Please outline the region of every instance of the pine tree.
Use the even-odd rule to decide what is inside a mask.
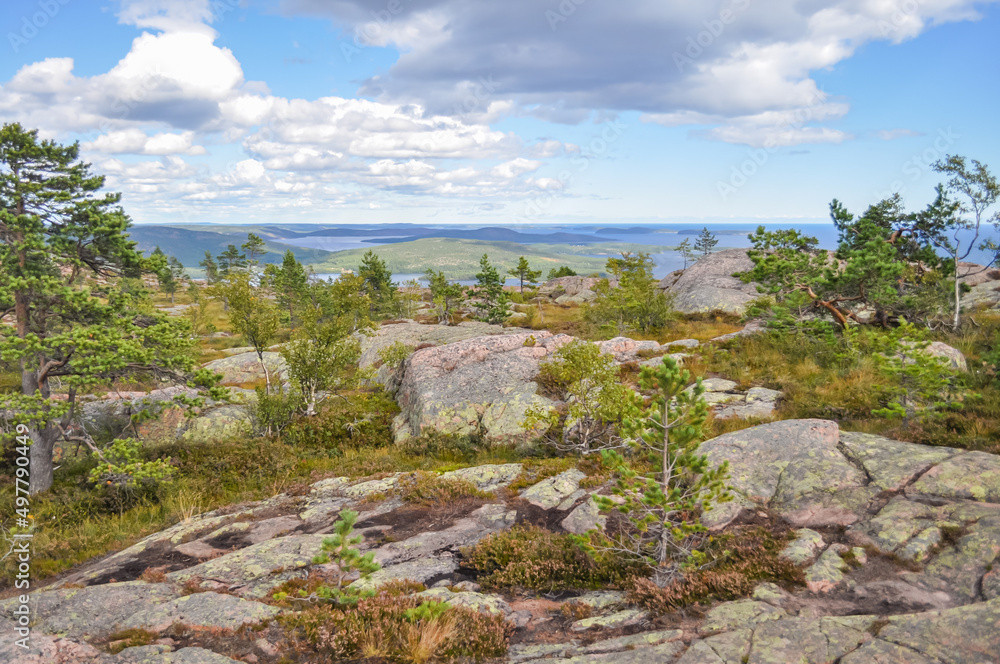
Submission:
[[[210,285],[214,284],[218,281],[220,276],[219,271],[219,267],[215,260],[212,256],[210,252],[206,249],[203,260],[199,262],[199,266],[202,267],[205,273],[206,282]]]
[[[437,309],[439,323],[451,323],[453,319],[455,310],[463,303],[465,296],[465,291],[460,284],[449,282],[442,271],[436,272],[432,269],[428,269],[425,276],[429,283],[429,288],[431,292],[432,301]]]
[[[577,276],[577,273],[568,266],[561,266],[558,268],[553,268],[549,270],[546,278],[549,280],[569,276]]]
[[[474,288],[468,290],[468,295],[477,299],[473,306],[477,309],[476,319],[493,324],[499,324],[506,320],[509,315],[509,297],[504,288],[504,283],[499,270],[489,262],[488,255],[484,254],[480,261],[480,272],[476,274],[477,282]]]
[[[280,325],[280,315],[263,287],[253,282],[251,275],[245,272],[231,272],[224,281],[214,286],[214,294],[228,302],[228,314],[231,328],[243,337],[246,343],[253,346],[265,375],[266,391],[270,392],[271,381],[269,372],[263,358],[263,354],[270,345]]]
[[[235,245],[229,244],[226,249],[217,257],[218,261],[218,276],[221,278],[228,276],[231,272],[240,270],[247,267],[247,258]]]
[[[645,563],[654,574],[654,581],[663,586],[688,565],[702,562],[705,556],[699,551],[700,535],[707,530],[700,522],[700,513],[714,502],[725,502],[731,499],[726,482],[729,466],[725,463],[712,469],[705,456],[697,453],[708,412],[700,377],[690,388],[690,371],[680,369],[673,359],[666,357],[658,368],[644,367],[640,375],[640,388],[651,395],[648,405],[642,396],[634,393],[626,406],[622,432],[637,454],[647,454],[651,471],[614,450],[603,450],[604,464],[613,469],[618,477],[613,492],[620,502],[606,496],[594,495],[601,511],[617,510],[627,516],[633,527],[609,538],[602,531],[591,531],[583,541],[584,547],[616,551]]]
[[[683,265],[683,269],[686,270],[689,263],[694,261],[695,257],[690,238],[685,238],[682,242],[678,244],[676,251],[681,254],[684,262]]]
[[[711,254],[713,249],[718,243],[718,239],[705,226],[694,244],[694,249],[702,254],[702,256],[707,256]]]
[[[247,265],[252,269],[256,269],[259,264],[259,260],[266,252],[265,244],[262,238],[253,233],[249,233],[247,241],[241,245],[246,258]]]
[[[519,280],[519,290],[523,295],[525,283],[532,287],[536,285],[537,281],[541,274],[541,270],[531,270],[528,260],[523,256],[521,256],[516,267],[508,270],[507,274]]]
[[[379,320],[397,315],[399,310],[398,292],[392,278],[392,273],[388,268],[385,262],[370,249],[364,255],[358,270],[358,275],[363,281],[363,288],[370,300],[370,314],[373,319]]]
[[[656,287],[657,283],[653,276],[653,261],[648,253],[623,252],[620,258],[612,258],[607,261],[607,271],[616,278],[617,284],[613,285],[609,280],[603,280],[593,289],[598,296],[584,308],[584,318],[594,326],[620,336],[631,330],[647,333],[664,327],[674,315],[668,297]]]
[[[292,250],[286,250],[280,267],[273,264],[265,266],[265,279],[275,294],[282,311],[287,313],[288,321],[293,329],[296,323],[295,305],[306,296],[308,289],[308,278],[305,268],[297,259]]]
[[[150,272],[150,262],[137,251],[127,232],[131,221],[119,205],[120,194],[100,193],[106,180],[92,173],[89,165],[79,161],[79,147],[41,139],[18,124],[5,124],[0,130],[0,288],[0,319],[13,327],[0,326],[0,357],[21,369],[21,393],[0,393],[0,417],[8,419],[4,431],[23,424],[31,438],[29,491],[33,494],[49,489],[53,482],[53,451],[57,440],[94,443],[76,426],[79,393],[129,376],[150,375],[180,383],[211,384],[206,371],[192,373],[194,352],[189,325],[156,312],[137,278],[129,288],[121,288],[122,280]],[[51,384],[56,378],[68,392],[56,399]]]

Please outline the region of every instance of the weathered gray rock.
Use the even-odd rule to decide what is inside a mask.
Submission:
[[[362,353],[359,359],[359,366],[364,369],[381,363],[380,353],[391,345],[398,343],[411,348],[411,353],[417,348],[423,346],[441,346],[478,337],[511,334],[515,334],[522,331],[515,328],[507,328],[476,321],[466,321],[453,326],[449,325],[432,325],[422,324],[412,321],[406,321],[382,326],[367,335],[359,335]],[[391,392],[395,393],[398,388],[398,376],[393,375],[389,367],[380,367],[373,382],[383,385]]]
[[[787,617],[786,611],[763,602],[748,599],[722,603],[709,611],[699,630],[701,634],[712,634],[750,626],[773,620],[777,620]]]
[[[597,342],[597,346],[603,354],[609,354],[613,356],[617,362],[629,362],[638,359],[640,352],[654,352],[660,350],[660,345],[657,341],[643,340],[634,340],[627,337],[616,337],[609,340]]]
[[[849,566],[841,555],[849,550],[846,546],[839,544],[832,544],[822,553],[817,561],[806,570],[805,577],[807,587],[810,591],[818,593],[827,592],[833,589],[844,580],[844,572],[849,571]]]
[[[747,303],[760,296],[754,283],[744,283],[731,275],[753,269],[753,264],[748,257],[745,249],[726,249],[702,258],[686,270],[671,284],[660,282],[666,292],[674,296],[674,308],[683,313],[694,313],[718,311],[740,315],[744,313]]]
[[[454,592],[444,587],[430,589],[417,594],[417,596],[423,599],[443,602],[453,606],[472,609],[484,613],[506,616],[510,615],[512,611],[508,603],[498,596],[471,591]]]
[[[997,661],[1000,650],[1000,600],[995,600],[939,611],[935,611],[912,615],[889,616],[888,624],[877,633],[879,639],[914,651],[932,662],[946,662],[950,664],[978,664]]]
[[[181,583],[194,578],[202,579],[202,587],[211,588],[218,584],[239,594],[251,597],[264,597],[271,588],[304,572],[303,568],[311,564],[314,557],[321,552],[324,535],[294,535],[270,540],[238,550],[220,557],[167,575],[168,580]]]
[[[796,537],[782,550],[780,557],[790,561],[797,565],[803,565],[812,562],[823,549],[825,543],[821,534],[811,529],[804,528],[796,531]]]
[[[870,638],[866,630],[875,622],[875,618],[866,616],[847,616],[812,619],[794,618],[767,622],[759,625],[754,631],[747,664],[784,664],[795,662],[806,664],[831,664],[855,649]]]
[[[574,509],[560,524],[566,531],[576,534],[581,535],[593,529],[598,528],[602,529],[606,526],[607,516],[602,513],[593,498],[589,498]]]
[[[524,490],[520,495],[523,499],[543,509],[551,509],[558,506],[566,498],[578,490],[580,481],[585,478],[587,474],[573,468],[541,481]]]
[[[538,364],[571,338],[564,335],[554,336],[547,331],[522,333],[476,338],[415,352],[410,358],[397,396],[401,409],[396,436],[399,441],[429,429],[445,433],[482,435],[487,441],[518,442],[530,436],[524,427],[525,412],[532,406],[549,406],[551,402],[537,394],[537,386],[533,381],[538,372]]]
[[[441,475],[442,479],[458,479],[470,482],[480,490],[492,492],[509,485],[519,476],[523,469],[522,464],[511,463],[509,464],[492,464],[446,472]]]
[[[1000,457],[982,452],[965,452],[951,457],[930,469],[912,485],[912,492],[938,497],[952,499],[969,499],[983,502],[1000,503]]]
[[[245,625],[258,623],[276,615],[281,611],[276,607],[223,594],[205,592],[180,597],[153,607],[141,609],[127,618],[122,625],[126,628],[140,628],[155,632],[163,632],[177,622],[192,627],[209,628],[237,629]]]
[[[647,616],[646,612],[638,609],[627,609],[611,614],[611,615],[588,618],[576,621],[571,626],[571,630],[576,632],[585,631],[592,628],[611,629],[616,629],[639,624],[646,620]]]
[[[231,356],[207,363],[203,367],[222,376],[222,385],[237,385],[256,382],[265,379],[265,372],[255,351]],[[263,354],[263,362],[272,383],[287,381],[287,367],[284,359],[279,353],[266,350]]]

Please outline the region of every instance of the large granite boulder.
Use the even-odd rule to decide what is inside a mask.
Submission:
[[[747,303],[760,296],[754,283],[745,283],[731,275],[735,273],[747,271],[753,268],[753,264],[748,257],[745,249],[726,249],[701,258],[676,278],[670,275],[661,282],[659,287],[674,297],[674,308],[683,313],[696,313],[718,311],[740,315],[744,313]]]
[[[442,346],[418,350],[409,359],[396,397],[402,411],[395,422],[396,440],[400,441],[428,430],[436,430],[442,433],[479,436],[486,440],[514,442],[525,439],[529,434],[524,427],[525,414],[529,407],[550,405],[551,401],[537,394],[537,385],[534,381],[542,361],[572,338],[565,335],[552,335],[549,331],[533,332],[520,331],[513,334],[479,337]]]
[[[255,352],[246,352],[206,363],[203,367],[223,376],[221,381],[222,385],[241,385],[265,380],[265,374],[260,359]],[[278,352],[264,351],[263,360],[272,383],[287,380],[287,370],[284,358]]]
[[[475,321],[465,321],[453,326],[420,324],[414,321],[404,321],[399,323],[385,324],[367,335],[359,335],[362,353],[359,359],[359,367],[364,368],[374,367],[377,371],[371,382],[382,385],[391,392],[395,392],[399,386],[399,373],[396,367],[389,367],[383,364],[380,355],[384,350],[397,343],[407,347],[413,352],[418,348],[432,346],[441,346],[478,337],[519,333],[523,330]]]

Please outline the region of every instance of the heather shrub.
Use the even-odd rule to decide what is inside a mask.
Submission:
[[[284,616],[278,620],[292,630],[292,647],[303,653],[308,653],[311,661],[331,661],[345,659],[378,658],[393,662],[426,662],[432,660],[466,658],[480,659],[504,656],[514,627],[501,616],[484,613],[400,594],[395,591],[386,591],[359,601],[354,608],[340,609],[323,606]]]
[[[803,572],[789,561],[778,557],[788,538],[758,526],[732,531],[712,540],[704,550],[709,563],[700,568],[687,571],[684,575],[665,587],[660,587],[647,578],[634,578],[626,596],[628,601],[654,613],[662,614],[699,602],[731,600],[749,596],[760,582],[766,581],[787,584],[803,584]]]
[[[436,474],[422,471],[417,471],[412,474],[401,479],[395,491],[404,502],[429,507],[440,506],[462,502],[470,499],[484,502],[491,498],[490,494],[480,490],[473,484],[466,480],[447,478],[443,478]]]
[[[517,526],[507,531],[489,535],[473,547],[463,550],[464,564],[478,571],[482,575],[477,579],[483,587],[492,589],[520,588],[544,591],[614,587],[626,587],[633,577],[643,572],[642,566],[626,561],[612,552],[596,552],[592,557],[587,555],[568,534],[556,534],[536,526]]]

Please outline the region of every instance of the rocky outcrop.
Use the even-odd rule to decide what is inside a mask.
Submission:
[[[383,385],[393,393],[398,389],[399,383],[396,368],[383,366],[380,353],[394,344],[401,344],[408,347],[413,351],[420,347],[441,346],[478,337],[511,334],[515,334],[522,331],[517,329],[475,321],[465,321],[453,326],[421,324],[413,321],[404,321],[399,323],[381,325],[377,330],[366,335],[360,335],[362,353],[359,359],[359,366],[363,368],[374,367],[378,370],[373,382]]]
[[[676,278],[668,276],[660,284],[660,288],[672,296],[675,309],[683,313],[699,313],[717,311],[740,315],[745,312],[746,304],[759,296],[755,284],[743,282],[731,275],[753,269],[753,264],[748,257],[745,249],[726,249],[701,258]]]
[[[265,374],[260,359],[255,352],[244,352],[207,363],[203,367],[222,376],[221,383],[225,385],[241,385],[265,380]],[[272,383],[287,381],[287,370],[284,358],[278,352],[264,351],[263,360]]]
[[[529,407],[551,405],[551,401],[537,394],[537,384],[533,382],[538,372],[538,364],[571,339],[565,335],[553,335],[548,331],[534,332],[520,331],[514,334],[472,338],[443,346],[419,350],[408,359],[397,397],[401,412],[394,425],[397,441],[416,436],[429,429],[448,434],[475,435],[490,441],[519,441],[528,435],[524,427],[525,414]]]
[[[526,470],[517,463],[455,469],[443,477],[470,481],[489,495],[483,500],[422,517],[393,494],[408,475],[353,479],[338,477],[321,480],[302,491],[193,517],[60,578],[58,585],[31,593],[31,651],[16,650],[11,639],[0,640],[0,661],[77,664],[277,662],[282,652],[267,640],[278,627],[265,625],[284,610],[267,600],[277,585],[326,569],[313,558],[342,508],[360,511],[357,530],[384,568],[360,585],[378,585],[398,578],[419,581],[429,587],[418,596],[505,617],[520,629],[505,661],[544,664],[618,663],[714,664],[748,662],[756,664],[823,663],[979,664],[998,661],[1000,626],[1000,457],[984,453],[923,446],[839,430],[834,422],[801,419],[764,425],[705,441],[700,449],[716,464],[728,460],[739,509],[752,509],[754,519],[772,519],[798,528],[781,555],[804,569],[807,588],[760,584],[750,597],[706,607],[705,613],[659,623],[619,591],[603,590],[560,601],[485,593],[461,565],[462,548],[524,520],[579,533],[603,525],[591,495],[603,489],[577,467],[539,480],[515,494],[501,491]],[[104,651],[110,635],[132,627],[163,636],[183,624],[185,643],[165,638],[112,655]],[[0,632],[13,635],[15,599],[0,601]],[[161,571],[148,582],[137,578],[150,567]],[[565,620],[564,604],[571,614],[584,609],[586,617]]]
[[[575,276],[568,276],[549,280],[539,288],[539,296],[547,297],[562,305],[581,304],[595,300],[597,295],[594,289],[597,284],[601,282],[602,278]],[[612,279],[612,285],[616,281]]]

